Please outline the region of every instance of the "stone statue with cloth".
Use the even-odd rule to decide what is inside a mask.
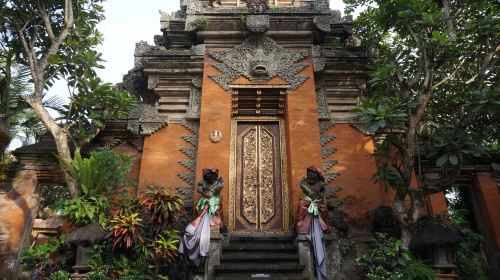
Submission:
[[[300,186],[304,193],[304,197],[299,200],[299,204],[296,227],[296,233],[305,235],[307,239],[310,243],[314,251],[315,266],[318,280],[327,280],[327,267],[326,252],[324,240],[324,232],[329,231],[329,227],[326,223],[327,217],[328,217],[327,208],[323,194],[325,190],[325,179],[322,171],[317,167],[311,166],[307,168],[307,176],[301,181]]]
[[[179,247],[179,251],[185,258],[187,262],[195,266],[200,266],[205,258],[209,253],[211,227],[215,227],[218,229],[222,226],[221,211],[221,201],[220,191],[224,185],[223,178],[218,176],[218,169],[212,168],[206,168],[202,170],[203,174],[203,181],[198,183],[197,190],[201,195],[196,206],[196,210],[198,215],[195,219],[188,224],[181,239],[181,243]]]

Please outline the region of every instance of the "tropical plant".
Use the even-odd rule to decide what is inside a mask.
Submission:
[[[451,208],[450,217],[453,229],[461,235],[463,240],[455,249],[453,255],[454,264],[457,266],[458,274],[460,280],[476,279],[479,280],[487,280],[491,279],[486,260],[482,252],[483,241],[483,237],[472,229],[469,219],[470,212],[464,208],[465,201],[463,201],[465,198],[461,192],[455,192],[453,197],[455,198],[448,202]]]
[[[179,214],[182,208],[182,201],[180,196],[163,191],[158,186],[149,186],[144,199],[142,202],[142,206],[144,210],[144,217],[147,219],[154,234],[157,234],[166,229],[173,226],[177,222]]]
[[[62,211],[65,217],[77,225],[86,225],[97,221],[105,228],[108,222],[108,215],[110,204],[107,195],[110,190],[115,194],[120,194],[120,190],[126,193],[121,196],[129,195],[126,190],[131,184],[128,175],[131,164],[131,158],[126,155],[117,155],[113,151],[107,150],[91,153],[90,157],[86,158],[82,157],[78,148],[74,154],[74,158],[69,165],[65,167],[78,184],[81,191],[81,195],[65,201],[62,208]]]
[[[65,202],[62,208],[62,212],[65,217],[76,225],[82,226],[96,222],[99,222],[100,226],[106,227],[108,220],[108,214],[109,204],[108,200],[105,196],[101,195],[89,195],[76,197],[70,199]]]
[[[500,132],[498,125],[500,118],[500,93],[495,69],[498,64],[498,53],[500,49],[498,38],[500,5],[487,0],[443,1],[425,0],[345,0],[348,13],[359,8],[365,8],[355,22],[356,33],[373,52],[373,57],[369,71],[370,78],[368,90],[357,112],[369,131],[387,136],[375,155],[380,161],[380,167],[373,179],[383,182],[394,191],[394,209],[401,225],[403,245],[407,249],[411,239],[413,226],[417,221],[426,196],[443,191],[451,186],[460,173],[464,157],[483,155],[490,148],[498,147]],[[418,180],[414,180],[416,158],[425,156],[432,159],[442,171],[442,181],[428,180],[422,176]],[[416,186],[414,181],[419,181],[420,185]]]
[[[79,150],[77,149],[74,154],[74,158],[66,168],[79,185],[83,195],[88,196],[103,194],[110,190],[116,191],[121,188],[128,187],[130,183],[128,174],[130,170],[132,158],[126,155],[116,155],[113,151],[107,150],[96,152],[92,152],[89,158],[83,158],[81,155]]]
[[[416,259],[411,253],[411,252],[404,248],[402,240],[392,238],[384,234],[377,233],[374,248],[357,259],[357,261],[364,269],[366,278],[370,280],[434,280],[436,275],[435,271],[427,265]]]
[[[71,274],[69,272],[63,271],[58,271],[53,273],[46,279],[49,280],[70,280],[71,278]]]
[[[131,249],[133,246],[144,242],[141,232],[142,223],[141,225],[142,219],[141,220],[139,211],[134,213],[127,213],[117,216],[112,219],[110,223],[110,227],[112,230],[108,236],[108,238],[112,237],[113,239],[112,252],[119,248],[127,249]]]
[[[25,270],[32,272],[33,279],[46,279],[46,277],[56,271],[60,270],[66,263],[67,259],[71,259],[72,255],[71,254],[62,257],[58,256],[58,253],[67,248],[64,236],[58,237],[60,238],[50,237],[46,243],[37,244],[23,251],[22,257],[22,261]]]
[[[86,279],[89,280],[111,280],[113,279],[104,272],[102,271],[91,271],[86,275]]]

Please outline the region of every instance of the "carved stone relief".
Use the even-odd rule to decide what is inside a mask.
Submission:
[[[230,92],[229,84],[239,77],[243,76],[255,82],[265,82],[277,77],[281,78],[291,85],[287,92],[291,92],[303,84],[308,77],[298,74],[308,65],[297,63],[308,56],[308,50],[303,50],[299,51],[287,50],[280,46],[274,41],[268,37],[262,35],[249,37],[240,45],[228,51],[210,51],[209,55],[220,63],[213,63],[213,67],[222,72],[222,75],[210,75],[210,78],[226,90]]]
[[[248,12],[253,14],[254,13],[263,13],[267,12],[268,8],[269,8],[268,1],[269,0],[247,0],[247,4]]]
[[[324,70],[326,65],[326,57],[322,56],[321,50],[321,46],[317,45],[313,45],[312,48],[312,52],[313,64],[314,72],[320,72]]]
[[[323,81],[319,80],[316,85],[316,95],[317,107],[318,119],[321,120],[330,120],[331,118],[331,114],[330,110],[328,106],[327,100],[325,96],[325,90]]]
[[[150,135],[167,125],[168,121],[167,117],[159,114],[157,110],[154,106],[147,104],[142,103],[137,106],[135,110],[130,113],[128,122],[127,129],[134,134],[145,135]]]
[[[184,203],[184,207],[189,208],[193,207],[194,203],[195,178],[196,170],[197,154],[198,144],[198,140],[199,124],[196,122],[185,121],[181,124],[192,133],[189,135],[185,135],[180,138],[187,142],[189,146],[180,149],[181,152],[188,157],[188,159],[182,160],[178,162],[178,163],[186,168],[189,172],[180,173],[176,175],[183,180],[187,184],[177,186],[176,188],[183,199]],[[193,81],[193,85],[197,86],[201,86],[201,82]]]
[[[347,32],[351,29],[348,26],[352,25],[352,16],[348,16],[342,17],[340,11],[336,10],[332,10],[327,14],[317,15],[313,17],[313,22],[316,28],[323,32],[328,33],[332,32],[337,33],[340,31],[345,31]],[[344,29],[344,25],[348,25],[345,27]]]
[[[246,25],[248,30],[255,33],[263,33],[269,30],[269,15],[247,15],[246,20]]]
[[[152,90],[156,88],[156,87],[159,82],[159,76],[155,75],[149,75],[148,80],[148,89]]]
[[[202,89],[201,91],[202,83],[202,79],[200,78],[193,78],[190,93],[189,103],[189,107],[187,111],[187,117],[190,118],[194,118],[199,119],[200,117],[201,103],[201,97]]]
[[[199,44],[191,47],[194,55],[199,56],[203,56],[205,55],[206,45],[204,44]]]
[[[334,126],[334,122],[330,121],[320,121],[320,141],[322,149],[323,165],[324,170],[325,174],[325,181],[327,184],[329,183],[339,176],[339,174],[335,172],[330,172],[331,168],[338,163],[337,160],[328,159],[329,156],[333,154],[337,150],[333,147],[327,145],[332,141],[336,138],[336,136],[328,133],[329,129]]]

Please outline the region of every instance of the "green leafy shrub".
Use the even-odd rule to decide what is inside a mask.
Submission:
[[[117,248],[121,248],[130,249],[135,245],[143,242],[143,240],[140,227],[142,226],[142,219],[139,217],[140,213],[136,212],[137,213],[132,213],[120,215],[112,219],[111,224],[112,232],[108,236],[114,239],[112,249],[114,252]]]
[[[91,271],[91,272],[87,274],[86,279],[89,280],[111,280],[113,279],[104,272],[102,271]]]
[[[68,171],[79,184],[82,192],[81,196],[69,199],[63,204],[62,211],[65,217],[75,224],[81,226],[96,222],[99,222],[105,228],[108,220],[108,212],[110,204],[105,195],[111,190],[114,194],[120,194],[125,197],[128,193],[125,189],[131,184],[128,178],[128,174],[131,164],[131,157],[124,155],[117,155],[112,151],[108,150],[96,152],[93,152],[89,158],[83,158],[78,150],[75,152],[73,161],[67,167]]]
[[[67,168],[71,175],[79,184],[82,192],[84,196],[88,196],[99,195],[105,193],[109,190],[115,191],[130,184],[129,176],[128,175],[132,161],[132,157],[125,155],[116,155],[112,150],[107,150],[96,152],[92,152],[89,158],[83,158],[78,149],[74,154],[74,158],[70,165]]]
[[[53,237],[49,238],[48,242],[40,244],[35,245],[35,246],[24,251],[22,255],[22,259],[24,266],[25,270],[34,270],[39,269],[43,266],[54,264],[54,260],[53,256],[59,249],[65,241],[63,236],[59,239]]]
[[[455,248],[453,260],[458,269],[459,280],[466,280],[471,279],[480,280],[487,280],[491,279],[488,272],[486,261],[481,252],[481,248],[483,240],[482,236],[472,230],[467,219],[468,211],[463,209],[451,211],[451,219],[454,229],[461,234],[464,240]]]
[[[95,195],[91,196],[82,196],[69,199],[63,206],[62,210],[63,214],[68,220],[72,222],[76,225],[81,226],[93,223],[97,221],[102,225],[100,226],[105,226],[108,220],[107,213],[109,206],[107,198],[101,195]]]
[[[182,207],[182,199],[177,195],[166,192],[157,187],[150,186],[145,198],[142,202],[142,206],[144,210],[144,216],[150,224],[150,226],[154,233],[159,233],[163,230],[174,225],[178,219],[178,214]]]
[[[48,280],[70,280],[71,278],[71,274],[69,272],[63,271],[59,271],[52,273],[48,278]]]
[[[403,242],[398,239],[391,238],[383,234],[377,234],[375,245],[372,251],[370,251],[358,258],[357,261],[363,267],[366,274],[366,279],[373,280],[435,280],[435,272],[432,268],[420,261],[416,260],[414,256],[407,250],[403,248]]]
[[[42,279],[46,279],[57,271],[62,271],[71,267],[74,263],[74,252],[65,240],[64,235],[58,238],[52,237],[45,243],[38,244],[23,251],[22,258],[23,268],[27,271],[31,271],[31,279],[35,280]],[[56,277],[59,274],[57,274],[52,277]],[[62,278],[54,278],[56,279],[64,279]]]

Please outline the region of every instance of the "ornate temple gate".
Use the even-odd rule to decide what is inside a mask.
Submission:
[[[286,232],[288,228],[288,191],[286,173],[286,151],[284,137],[285,136],[282,117],[286,94],[282,86],[268,86],[262,85],[258,88],[244,86],[233,88],[232,96],[232,115],[231,160],[229,205],[230,229],[234,234],[277,234]]]

